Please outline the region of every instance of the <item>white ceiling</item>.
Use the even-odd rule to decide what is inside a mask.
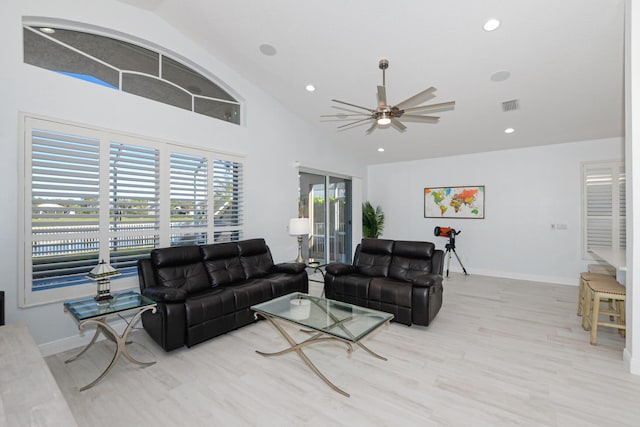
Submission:
[[[119,0],[152,11],[202,45],[218,58],[331,138],[340,140],[346,151],[358,153],[370,164],[623,136],[623,64],[624,0],[396,0],[392,2],[377,0],[236,0]],[[340,132],[334,130],[341,122],[321,122],[320,115],[338,113],[333,98],[372,108],[376,107],[376,88],[383,80],[377,62],[384,57],[391,62],[385,77],[389,104],[395,104],[432,85],[438,89],[432,103],[456,100],[456,110],[441,112],[439,124],[405,123],[408,129],[403,134],[390,127],[365,135],[368,125]],[[487,32],[481,27],[490,18],[499,18],[503,24],[495,31]],[[518,98],[521,107],[516,111],[502,112],[502,102]],[[266,43],[276,47],[276,56],[265,56],[258,47]],[[510,71],[510,78],[501,82],[491,81],[492,73]],[[311,83],[318,89],[313,93],[305,92],[305,86]],[[516,128],[511,136],[502,132],[508,127]],[[377,153],[377,147],[385,147],[385,153]]]

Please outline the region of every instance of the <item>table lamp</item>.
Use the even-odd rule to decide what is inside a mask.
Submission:
[[[110,278],[121,274],[102,259],[99,264],[90,271],[85,277],[88,279],[97,281],[97,294],[95,298],[96,301],[105,301],[113,298],[110,293]]]
[[[292,235],[297,236],[298,242],[298,254],[296,262],[304,262],[302,255],[302,235],[309,235],[309,222],[308,218],[292,218],[289,222],[289,234]]]

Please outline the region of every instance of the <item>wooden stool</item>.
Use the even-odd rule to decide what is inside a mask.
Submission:
[[[584,295],[583,312],[583,327],[586,329],[591,326],[591,337],[590,344],[596,345],[597,332],[598,326],[603,326],[617,328],[623,336],[626,330],[625,317],[625,309],[626,291],[625,287],[618,283],[609,280],[603,281],[592,280],[587,282],[586,289]],[[608,314],[612,317],[618,318],[616,323],[601,321],[599,319],[600,314]],[[600,302],[606,299],[610,300],[610,305],[611,309],[600,309]]]
[[[607,274],[587,272],[581,272],[580,275],[579,293],[578,300],[577,316],[584,316],[584,310],[583,301],[584,301],[587,282],[595,280],[600,281],[612,281],[617,283],[614,277]],[[583,320],[583,325],[585,324]]]

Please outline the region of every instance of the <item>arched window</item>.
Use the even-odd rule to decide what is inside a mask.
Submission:
[[[226,91],[206,77],[192,68],[159,52],[128,42],[100,35],[60,28],[25,25],[24,30],[24,62],[33,65],[87,81],[140,96],[225,121],[240,124],[240,103]]]

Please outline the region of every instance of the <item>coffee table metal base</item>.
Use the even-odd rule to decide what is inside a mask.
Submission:
[[[303,351],[302,348],[312,344],[320,343],[328,341],[337,341],[345,344],[347,352],[351,353],[353,349],[352,343],[334,336],[328,335],[322,332],[310,331],[302,330],[313,335],[309,338],[299,343],[294,340],[278,322],[276,317],[273,317],[265,313],[255,313],[257,319],[258,314],[269,321],[274,327],[285,339],[289,343],[290,347],[277,352],[268,353],[256,350],[256,353],[266,357],[279,356],[295,351],[298,355],[312,371],[330,387],[335,391],[349,398],[350,394],[341,389],[329,380],[313,363]],[[386,358],[377,354],[358,341],[356,344],[373,356],[386,362]]]

